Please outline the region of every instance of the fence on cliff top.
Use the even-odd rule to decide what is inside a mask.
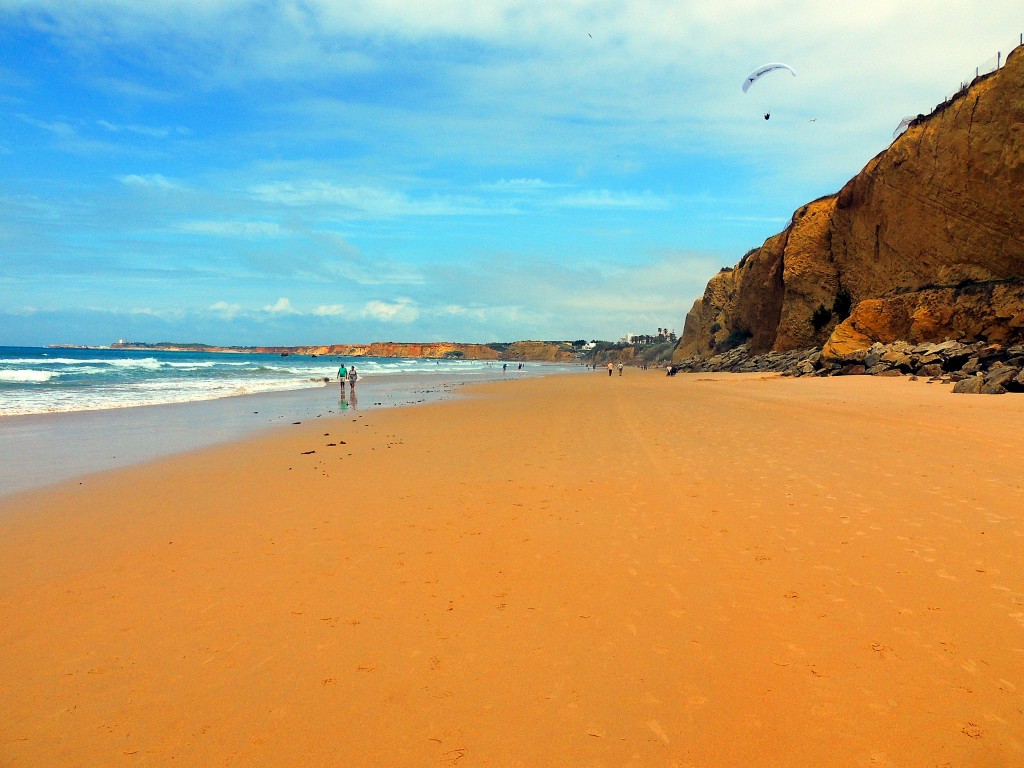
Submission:
[[[1015,49],[1024,45],[1024,33],[1019,33],[1018,38],[998,51],[975,68],[974,73],[961,80],[960,85],[957,91],[949,95],[929,112],[928,116],[941,112],[951,105],[956,99],[966,93],[972,83],[979,78],[992,74],[1004,66],[1007,58]],[[915,124],[927,116],[921,114],[916,117],[908,116],[902,120],[893,135],[893,142],[905,131],[908,125]]]
[[[979,77],[990,74],[1001,68],[1005,64],[1007,56],[1016,48],[1024,44],[1024,33],[1020,33],[1017,39],[1003,47],[975,68],[974,72],[961,80],[960,87],[956,93],[947,98],[947,102],[954,97],[968,88],[973,81]]]

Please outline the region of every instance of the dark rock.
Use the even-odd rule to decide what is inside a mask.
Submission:
[[[869,349],[865,355],[863,361],[865,367],[870,370],[879,364],[882,360],[884,355],[887,351],[887,346],[876,341]]]
[[[823,361],[819,349],[797,350],[750,355],[746,344],[706,359],[694,357],[684,359],[676,363],[677,370],[692,372],[774,372],[789,376],[863,375],[894,376],[914,374],[913,379],[928,377],[930,383],[955,383],[955,392],[984,393],[1024,392],[1024,346],[1005,348],[1000,345],[981,342],[966,343],[949,340],[939,343],[914,345],[900,341],[885,345],[876,342],[870,349],[851,352],[841,360],[831,359]]]
[[[977,359],[972,357],[973,358],[968,359],[959,370],[960,373],[969,376],[973,375],[981,370],[981,365]]]
[[[994,363],[1002,360],[1006,357],[1004,348],[999,345],[994,344],[985,346],[975,352],[974,358],[985,368],[989,368]]]
[[[916,356],[916,363],[919,367],[934,364],[941,364],[943,360],[942,356],[934,353],[929,353]]]
[[[1021,374],[1021,369],[1010,366],[1002,366],[997,369],[987,374],[984,378],[984,384],[982,388],[982,394],[1001,394],[1007,392],[1007,385],[1015,381],[1013,380]]]
[[[971,376],[956,383],[953,389],[953,393],[974,394],[980,394],[985,380],[980,376]]]
[[[863,364],[849,364],[843,366],[837,370],[833,371],[832,375],[838,376],[853,375],[864,375],[867,370]]]

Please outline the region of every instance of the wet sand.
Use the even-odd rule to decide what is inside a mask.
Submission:
[[[466,374],[388,375],[372,376],[358,384],[356,392],[333,381],[323,386],[182,403],[64,413],[0,416],[0,496],[41,487],[95,472],[132,465],[165,456],[243,438],[276,425],[330,416],[339,412],[403,406],[446,399],[468,382],[503,378],[499,368]],[[544,366],[535,364],[518,376],[545,375]]]
[[[761,376],[679,375],[627,370],[626,376],[574,375],[473,386],[474,396],[420,407],[333,415],[229,443],[0,500],[0,765],[689,766],[1013,766],[1024,759],[1024,397],[951,396],[948,387],[884,378],[788,379]]]

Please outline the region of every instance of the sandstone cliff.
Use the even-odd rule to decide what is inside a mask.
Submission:
[[[448,357],[457,357],[467,359],[497,360],[500,354],[497,350],[487,345],[441,342],[419,343],[375,342],[368,344],[339,344],[323,346],[301,347],[296,348],[296,353],[323,356],[362,357],[401,358],[421,358],[438,359]]]
[[[834,195],[809,203],[796,211],[788,227],[745,256],[736,267],[717,274],[689,312],[674,361],[693,355],[709,356],[746,341],[751,352],[781,351],[826,345],[832,337],[833,347],[891,341],[893,332],[918,343],[951,337],[1016,343],[1024,339],[1024,302],[1013,284],[1024,279],[1024,49],[1017,48],[1000,71],[984,77],[927,116],[920,116],[909,129]]]

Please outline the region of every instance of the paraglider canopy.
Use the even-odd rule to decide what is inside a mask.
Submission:
[[[902,119],[893,133],[893,138],[894,140],[908,129],[910,125],[918,116],[907,116]]]
[[[778,70],[788,70],[795,78],[796,74],[794,69],[787,64],[775,62],[763,65],[747,76],[742,86],[743,93],[746,93],[752,84],[767,73]]]

